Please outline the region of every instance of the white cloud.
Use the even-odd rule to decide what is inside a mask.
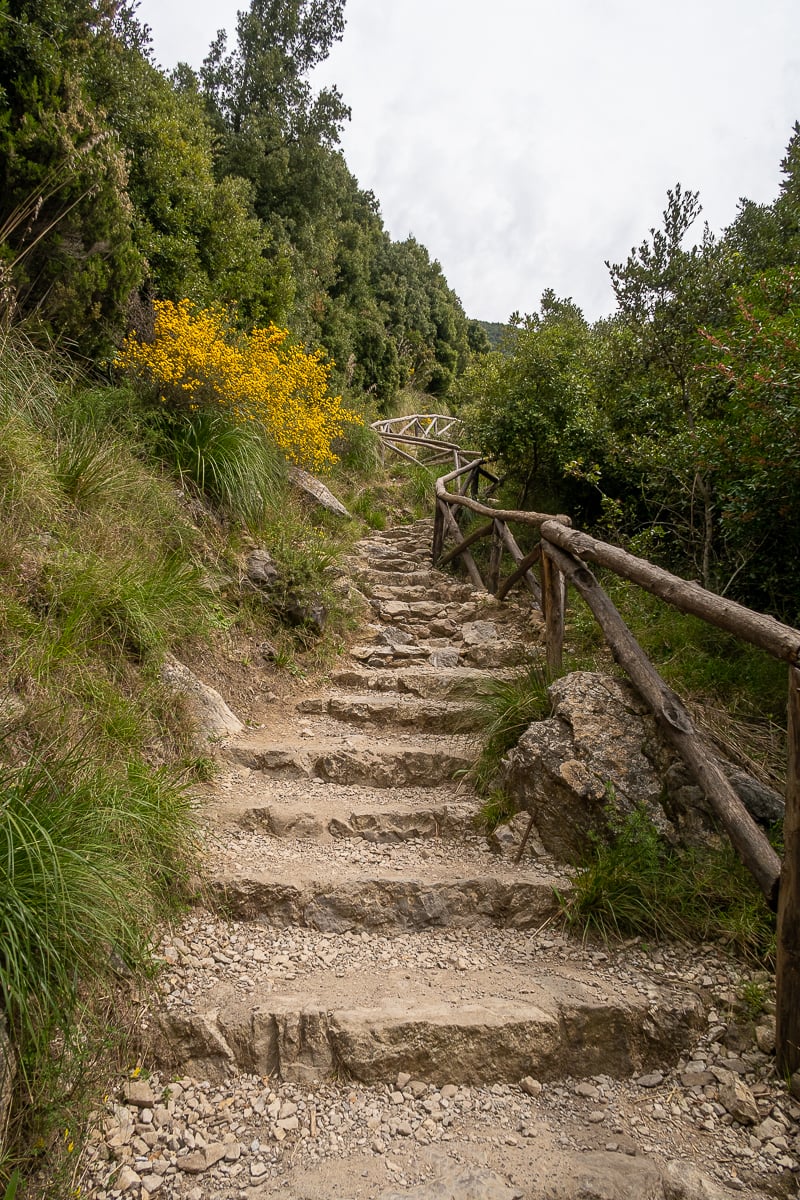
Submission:
[[[705,216],[716,231],[733,219],[740,195],[767,202],[777,195],[780,159],[800,110],[800,6],[786,0],[673,0],[563,0],[557,5],[541,0],[461,0],[457,6],[444,0],[348,0],[346,37],[319,71],[319,81],[337,83],[354,115],[343,137],[344,156],[362,186],[374,191],[393,237],[414,234],[439,261],[470,315],[503,320],[513,309],[532,310],[545,286],[572,296],[594,318],[613,305],[603,260],[619,261],[658,222],[668,188],[676,182],[700,190]],[[169,67],[180,57],[198,65],[218,26],[234,31],[236,6],[221,0],[143,0],[139,13],[153,26],[158,57]]]

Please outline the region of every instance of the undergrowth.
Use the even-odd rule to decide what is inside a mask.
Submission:
[[[493,678],[476,699],[476,707],[481,719],[482,741],[479,755],[469,772],[469,777],[479,795],[487,796],[495,785],[499,775],[503,757],[516,743],[521,735],[533,721],[544,719],[550,715],[551,707],[548,691],[552,678],[544,665],[535,658],[520,672],[508,678]]]
[[[612,804],[607,807],[609,841],[595,837],[587,859],[574,875],[572,892],[563,906],[568,925],[583,934],[596,933],[607,939],[637,936],[650,940],[717,941],[728,947],[736,954],[760,965],[773,965],[775,950],[775,922],[755,884],[726,839],[718,845],[681,849],[666,843],[641,807],[623,816]]]

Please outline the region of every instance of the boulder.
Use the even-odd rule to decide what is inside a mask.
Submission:
[[[700,787],[693,781],[684,763],[662,737],[652,715],[631,684],[625,680],[595,672],[575,672],[556,681],[548,688],[554,715],[530,725],[504,761],[502,782],[519,808],[532,814],[542,843],[556,857],[571,864],[582,860],[594,837],[608,833],[610,806],[623,818],[637,809],[643,809],[656,828],[672,843],[690,845],[706,841],[716,828],[713,814]],[[756,820],[769,825],[783,813],[781,797],[733,765],[721,763],[739,796]]]
[[[198,739],[203,743],[238,734],[244,729],[244,725],[230,708],[218,691],[203,682],[185,665],[171,655],[167,655],[161,669],[161,680],[184,698],[194,722]]]
[[[504,762],[504,784],[520,808],[532,814],[541,840],[548,850],[563,861],[580,861],[595,835],[602,835],[607,827],[607,806],[611,800],[623,816],[642,806],[659,830],[670,837],[675,830],[662,805],[663,780],[672,759],[662,744],[648,710],[631,685],[622,680],[594,672],[576,672],[556,681],[548,691],[554,708],[552,718],[531,724]]]
[[[302,597],[292,592],[288,592],[279,610],[282,620],[291,626],[300,628],[319,634],[323,632],[327,621],[328,611],[319,596]]]
[[[278,578],[278,571],[268,551],[261,546],[252,550],[246,559],[245,571],[246,577],[250,584],[257,588],[270,589]]]

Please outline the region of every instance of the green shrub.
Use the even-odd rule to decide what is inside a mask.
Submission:
[[[572,894],[564,909],[569,923],[584,933],[595,931],[605,938],[639,936],[654,940],[720,941],[742,956],[762,964],[773,961],[775,949],[775,922],[756,886],[729,843],[686,849],[675,848],[664,841],[642,808],[622,816],[612,801],[606,808],[611,837],[607,843],[596,837],[589,858],[574,877]]]

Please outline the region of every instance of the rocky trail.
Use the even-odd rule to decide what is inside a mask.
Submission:
[[[223,748],[224,768],[203,797],[207,855],[205,883],[196,907],[162,942],[163,967],[144,1011],[145,1071],[123,1081],[99,1118],[83,1162],[83,1197],[186,1200],[256,1200],[273,1195],[309,1200],[695,1200],[796,1194],[800,1109],[771,1071],[769,1026],[743,1020],[739,1003],[750,976],[715,949],[585,946],[562,929],[555,890],[567,896],[570,880],[533,837],[519,866],[514,861],[521,827],[491,841],[475,830],[476,799],[462,779],[481,731],[474,698],[490,677],[519,663],[538,641],[541,617],[522,598],[502,604],[429,567],[430,525],[420,522],[363,539],[347,566],[347,580],[366,615],[360,641],[331,673],[326,688],[275,706],[268,725],[239,734]]]

